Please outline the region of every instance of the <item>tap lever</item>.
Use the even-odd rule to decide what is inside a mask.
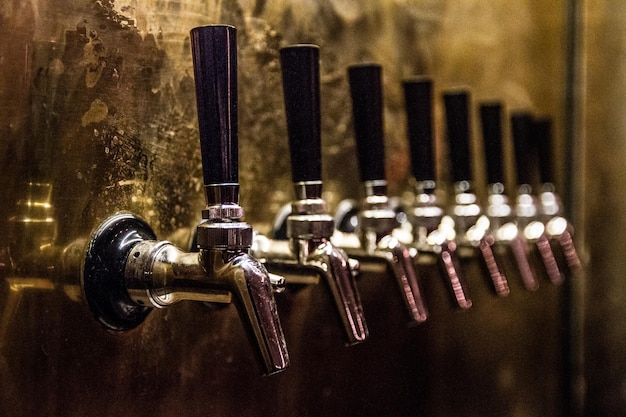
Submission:
[[[282,48],[280,51],[285,109],[287,123],[293,182],[297,184],[315,181],[321,181],[321,124],[320,101],[319,58],[319,47],[315,45],[300,44]]]
[[[460,91],[456,92],[449,92],[444,94],[444,100],[446,117],[446,135],[448,139],[451,158],[452,177],[454,182],[469,182],[473,179],[470,155],[470,142],[469,111],[468,107],[469,95],[466,91]]]
[[[531,187],[538,183],[535,173],[535,169],[537,162],[533,157],[531,138],[532,118],[530,113],[521,111],[511,114],[511,128],[514,144],[517,181],[520,186],[527,187]]]
[[[492,103],[485,103],[480,105],[480,117],[484,143],[487,177],[487,184],[504,184],[505,181],[503,165],[502,136],[502,126],[501,119],[502,107],[501,103],[494,102]]]
[[[211,25],[191,29],[191,38],[200,140],[204,181],[204,185],[238,183],[238,163],[237,65],[236,28],[228,25]]]
[[[532,125],[532,131],[537,149],[538,153],[539,170],[540,180],[542,184],[553,184],[555,180],[552,157],[552,122],[550,118],[546,117],[534,117]]]
[[[361,181],[364,182],[385,180],[385,151],[383,135],[383,101],[381,79],[381,66],[377,64],[361,64],[348,66],[348,73],[353,114],[356,143]]]
[[[430,181],[434,183],[435,175],[435,159],[433,155],[432,108],[432,80],[425,78],[408,79],[403,82],[403,86],[407,119],[407,127],[411,157],[411,164],[412,174],[418,182]]]

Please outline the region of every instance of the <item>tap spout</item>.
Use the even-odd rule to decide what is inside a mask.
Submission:
[[[244,247],[238,247],[234,244],[210,248],[201,248],[200,252],[187,253],[166,241],[158,241],[149,226],[141,219],[129,213],[118,213],[105,221],[92,236],[83,265],[83,287],[88,302],[96,318],[107,328],[114,331],[127,330],[140,325],[153,308],[164,308],[184,300],[220,303],[234,302],[238,309],[245,329],[252,341],[264,372],[271,375],[288,367],[289,358],[273,295],[273,284],[282,285],[268,273],[260,262],[248,255]],[[224,228],[219,228],[219,232],[235,236],[229,243],[237,241],[235,230],[247,230],[246,225],[231,223],[231,234]],[[211,227],[202,222],[198,228],[202,230]]]
[[[130,296],[137,304],[160,308],[171,305],[183,300],[223,303],[235,302],[248,335],[253,342],[265,373],[270,374],[286,369],[289,361],[285,343],[273,296],[273,284],[267,271],[261,263],[244,252],[204,249],[197,253],[185,253],[167,241],[144,241],[134,246],[127,260],[125,271],[127,288]]]
[[[407,311],[412,324],[422,323],[428,319],[428,310],[423,297],[423,293],[414,261],[419,252],[415,249],[407,247],[394,235],[393,230],[399,225],[394,211],[389,208],[387,196],[378,195],[365,198],[363,210],[358,213],[356,230],[358,234],[348,230],[341,230],[342,225],[347,223],[346,219],[338,218],[334,221],[339,224],[338,229],[343,233],[333,236],[333,242],[346,251],[349,257],[358,260],[361,266],[361,270],[370,269],[378,272],[389,271],[397,284]],[[344,201],[343,206],[351,205],[349,201]],[[349,215],[353,207],[345,214]]]
[[[343,250],[333,245],[329,239],[296,239],[284,240],[266,239],[258,236],[252,248],[252,253],[256,258],[261,259],[268,270],[285,277],[287,284],[305,285],[309,284],[313,285],[318,284],[321,279],[325,282],[329,289],[345,333],[346,345],[353,345],[365,341],[369,333],[365,319],[359,293],[355,281],[355,277],[360,265],[358,261],[349,257]]]
[[[347,345],[353,345],[364,341],[368,338],[369,331],[365,319],[359,293],[354,280],[353,271],[346,253],[327,240],[315,241],[316,240],[297,239],[291,243],[296,246],[300,264],[316,268],[323,276],[330,290],[345,331]]]
[[[415,267],[413,256],[409,248],[404,245],[395,237],[389,235],[380,240],[378,247],[382,250],[384,255],[387,260],[403,296],[402,298],[404,302],[412,322],[421,323],[427,320],[428,316],[428,310],[424,301],[423,293]]]
[[[274,284],[264,266],[257,260],[246,253],[230,254],[225,257],[223,251],[209,250],[201,250],[200,257],[204,260],[202,265],[211,265],[213,269],[213,274],[216,278],[216,286],[222,287],[232,293],[235,297],[237,307],[245,327],[255,347],[266,374],[271,374],[287,369],[289,362],[286,344],[273,295]]]

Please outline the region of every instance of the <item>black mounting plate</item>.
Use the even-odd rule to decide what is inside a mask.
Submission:
[[[125,282],[125,267],[127,259],[133,247],[138,243],[144,240],[156,240],[156,235],[147,223],[142,219],[130,213],[117,213],[104,221],[91,235],[87,249],[82,270],[82,284],[86,299],[94,316],[103,326],[112,331],[122,331],[134,328],[143,322],[152,309],[138,304],[131,299],[128,293]]]

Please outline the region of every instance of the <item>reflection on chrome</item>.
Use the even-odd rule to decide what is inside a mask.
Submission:
[[[27,182],[21,196],[16,203],[13,213],[8,220],[9,227],[6,246],[0,247],[0,277],[8,287],[8,294],[6,302],[0,309],[0,348],[5,342],[7,333],[24,295],[32,291],[63,291],[73,302],[82,300],[77,277],[85,240],[78,239],[64,248],[57,246],[57,223],[51,199],[52,195],[52,185],[47,182]]]
[[[352,64],[347,69],[352,105],[352,112],[360,178],[365,190],[365,196],[359,208],[353,207],[357,211],[355,229],[359,244],[356,248],[339,241],[338,245],[345,248],[349,256],[358,259],[363,268],[373,264],[382,264],[395,279],[411,323],[421,323],[427,319],[428,313],[413,258],[417,253],[404,246],[393,234],[399,226],[399,221],[387,195],[387,184],[385,172],[385,154],[383,108],[382,65],[376,63]],[[335,222],[340,228],[342,224],[351,223],[338,217]],[[354,210],[347,209],[348,215]]]
[[[456,305],[463,309],[471,308],[472,304],[466,279],[461,268],[455,240],[456,232],[453,218],[445,215],[445,210],[438,203],[434,181],[422,182],[418,181],[416,187],[416,193],[414,204],[409,210],[408,217],[413,233],[413,246],[417,248],[419,253],[431,253],[437,256],[441,265]]]
[[[517,200],[515,209],[518,223],[524,237],[529,243],[535,245],[540,255],[545,270],[552,284],[557,285],[561,284],[564,280],[564,276],[558,264],[553,250],[550,244],[549,237],[546,232],[546,227],[539,217],[539,210],[536,199],[532,194],[531,186],[527,184],[524,184],[519,187]]]
[[[491,220],[488,216],[484,215],[481,207],[477,203],[476,195],[471,191],[471,185],[469,181],[464,181],[455,183],[455,202],[449,210],[456,232],[456,243],[462,248],[477,248],[480,252],[497,296],[507,296],[510,292],[508,281],[502,270],[494,253],[493,247],[496,241],[492,234]]]
[[[393,275],[400,291],[411,322],[418,323],[426,321],[428,317],[428,313],[414,260],[418,252],[405,246],[394,234],[394,230],[400,226],[395,213],[386,195],[386,185],[380,184],[376,187],[365,187],[369,190],[378,190],[364,199],[356,217],[355,230],[342,230],[333,236],[333,241],[347,252],[349,256],[358,260],[362,270],[367,269],[371,265],[383,265],[384,269]],[[345,219],[336,218],[334,222],[338,225],[346,223]],[[343,214],[349,215],[353,210],[346,210]],[[342,214],[339,210],[338,215]]]
[[[369,334],[355,280],[359,267],[358,261],[349,258],[345,251],[335,246],[331,241],[334,230],[334,219],[327,213],[326,204],[319,196],[321,192],[321,182],[314,184],[296,184],[296,194],[303,198],[292,203],[290,213],[286,218],[287,240],[271,239],[260,235],[256,237],[251,253],[263,262],[269,271],[285,276],[286,284],[317,284],[321,276],[329,288],[344,328],[347,344],[351,345],[365,341]]]
[[[539,289],[539,283],[532,268],[530,261],[530,255],[527,242],[527,236],[521,233],[516,222],[515,213],[513,207],[509,204],[508,199],[504,193],[504,187],[501,183],[491,184],[488,188],[489,193],[488,202],[485,211],[490,223],[491,234],[496,245],[502,245],[510,248],[512,254],[526,290],[533,291]]]
[[[573,227],[566,218],[562,217],[562,205],[559,196],[553,191],[554,187],[551,183],[544,183],[542,186],[542,191],[539,196],[539,217],[545,224],[547,235],[559,244],[568,268],[572,272],[581,270],[582,265],[573,241]]]

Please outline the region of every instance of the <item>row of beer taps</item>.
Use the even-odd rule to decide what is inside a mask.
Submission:
[[[514,205],[510,203],[505,192],[502,144],[502,103],[488,103],[480,106],[488,180],[488,201],[481,206],[474,191],[470,151],[470,100],[468,91],[445,92],[446,129],[454,190],[452,202],[445,207],[439,202],[433,151],[433,81],[422,77],[403,82],[415,199],[410,207],[396,207],[387,193],[383,115],[382,68],[379,64],[350,65],[348,73],[360,175],[366,197],[358,204],[346,203],[332,216],[323,195],[322,169],[319,46],[305,44],[283,47],[280,52],[285,109],[295,197],[284,215],[279,217],[271,237],[258,234],[244,220],[244,210],[239,204],[238,154],[237,57],[236,28],[226,25],[211,25],[192,29],[191,38],[206,205],[196,232],[197,248],[185,252],[166,241],[160,241],[145,220],[129,212],[115,213],[97,227],[88,240],[81,265],[82,291],[96,319],[110,331],[125,331],[140,325],[154,308],[164,308],[183,300],[236,304],[265,374],[280,372],[289,366],[289,356],[274,296],[288,285],[313,285],[321,281],[329,287],[348,345],[364,342],[369,335],[356,281],[360,268],[372,265],[388,270],[396,282],[411,323],[422,323],[428,319],[428,307],[419,277],[418,256],[426,252],[437,258],[456,305],[465,310],[473,305],[459,258],[480,254],[498,297],[509,295],[510,287],[499,258],[501,248],[511,252],[526,288],[535,291],[539,284],[530,253],[535,248],[552,283],[561,284],[567,271],[581,268],[573,242],[571,225],[562,216],[551,165],[549,120],[536,120],[529,112],[511,115],[519,187]],[[532,189],[535,166],[541,166],[540,190]]]

